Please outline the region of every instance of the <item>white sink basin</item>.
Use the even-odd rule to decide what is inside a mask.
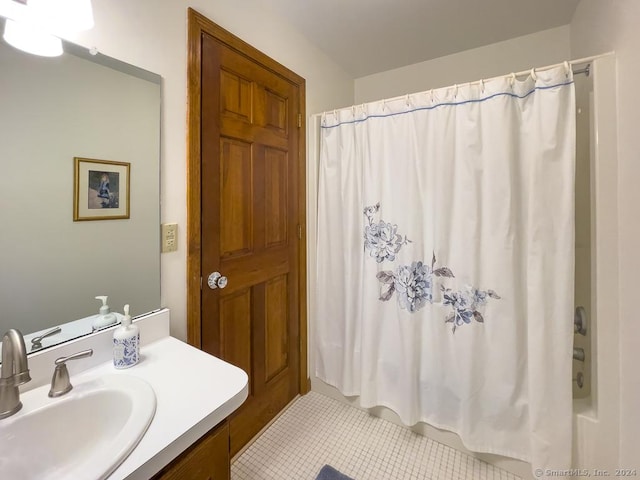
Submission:
[[[126,374],[113,374],[76,384],[71,377],[74,389],[62,397],[52,399],[47,396],[49,385],[34,389],[21,395],[23,407],[18,413],[0,421],[0,479],[74,479],[105,479],[124,461],[144,435],[155,413],[156,405],[156,396],[151,386],[143,380]]]

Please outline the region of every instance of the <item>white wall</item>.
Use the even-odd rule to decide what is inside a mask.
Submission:
[[[95,23],[94,29],[70,40],[88,47],[95,46],[103,53],[159,74],[163,77],[163,102],[161,182],[162,222],[178,222],[179,248],[177,252],[162,255],[161,268],[162,305],[171,308],[171,334],[186,340],[186,123],[187,7],[191,6],[218,24],[286,66],[306,79],[307,112],[312,113],[353,103],[353,79],[311,44],[300,34],[251,0],[193,0],[189,2],[170,0],[93,0]]]
[[[384,72],[356,79],[355,84],[355,103],[359,104],[421,91],[479,80],[536,67],[557,63],[570,59],[569,26],[562,26],[509,40]]]
[[[640,254],[638,250],[640,231],[637,209],[640,204],[640,190],[637,183],[640,178],[640,136],[637,129],[640,124],[640,92],[637,86],[640,76],[640,3],[636,0],[581,0],[571,23],[571,53],[575,58],[615,50],[617,69],[617,99],[618,213],[618,250],[619,258],[617,282],[619,287],[619,329],[620,393],[620,450],[619,467],[637,468],[640,457],[640,387],[639,359],[640,331],[638,327],[637,299],[638,273],[640,269]],[[599,328],[606,328],[608,321],[614,321],[618,319],[599,318]]]

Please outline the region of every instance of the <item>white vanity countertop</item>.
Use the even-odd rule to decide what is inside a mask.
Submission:
[[[248,396],[248,376],[240,369],[171,337],[166,337],[141,348],[141,360],[136,366],[123,370],[117,370],[109,363],[97,366],[71,377],[72,383],[79,384],[85,379],[107,374],[121,374],[135,376],[145,380],[153,387],[157,398],[157,406],[155,415],[146,433],[132,452],[112,474],[109,480],[130,479],[147,480],[241,405]]]
[[[71,384],[78,386],[83,382],[105,375],[128,375],[141,378],[151,385],[156,395],[157,402],[155,415],[141,440],[131,453],[108,478],[112,480],[148,480],[181,453],[239,407],[248,396],[248,377],[244,371],[236,367],[170,336],[170,317],[168,309],[160,309],[134,321],[140,327],[141,349],[141,361],[129,369],[118,370],[113,367],[113,334],[114,326],[29,355],[29,367],[32,380],[20,387],[22,393],[45,385],[45,393],[50,383],[55,359],[91,348],[93,356],[68,362]]]

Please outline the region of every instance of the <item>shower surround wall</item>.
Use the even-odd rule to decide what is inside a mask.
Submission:
[[[357,103],[473,80],[555,63],[571,58],[569,46],[569,27],[561,27],[493,45],[356,80],[356,99]],[[597,155],[615,158],[615,143],[615,112],[611,110],[611,95],[614,88],[612,58],[599,60],[601,76],[600,113],[607,120],[598,146],[594,144],[590,162],[579,164],[578,182],[591,182],[580,190],[579,202],[584,203],[586,187],[593,195],[599,191],[598,204],[578,206],[581,215],[591,216],[591,234],[617,228],[615,217],[616,203],[611,198],[612,186],[616,176],[615,168],[598,172],[601,178],[598,182],[588,174],[589,168],[595,168],[593,157]],[[599,440],[601,434],[617,431],[618,426],[612,417],[617,390],[614,379],[609,379],[600,386],[600,411],[597,402],[597,390],[579,403],[574,420],[574,446],[574,466],[615,469],[618,446],[614,443],[604,446]],[[588,282],[582,280],[580,298],[587,298],[591,289],[591,301],[595,305],[595,293],[599,287],[601,295],[610,294],[610,299],[601,301],[599,312],[613,312],[617,303],[614,283],[610,286],[595,283],[595,267]],[[530,466],[526,463],[495,455],[479,454],[477,456],[526,478],[532,478]],[[605,273],[616,269],[617,257],[615,245],[603,238],[599,245],[598,268]],[[424,424],[418,424],[411,429],[465,451],[458,437],[448,432],[441,431]],[[313,389],[358,406],[358,398],[345,398],[335,389],[312,376]],[[590,240],[577,244],[582,253],[577,260],[583,262],[588,251],[593,250],[592,261],[596,262],[596,248]],[[617,371],[615,362],[608,361],[601,365],[585,365],[591,373]],[[394,412],[382,407],[371,409],[374,414],[400,424]],[[317,118],[310,122],[312,130],[309,144],[311,155],[318,151],[313,132],[317,131]],[[605,344],[612,348],[612,339],[617,337],[617,326],[605,334]],[[590,342],[587,351],[595,351],[596,340],[594,325],[592,321]],[[310,258],[315,258],[315,236],[309,235]],[[315,225],[315,209],[310,207],[309,225]],[[578,267],[577,275],[585,275],[589,268]],[[436,69],[443,73],[439,77],[428,74]],[[598,225],[592,220],[597,211],[600,215]],[[415,89],[417,79],[423,84],[419,90]],[[313,338],[310,339],[310,351],[313,351]],[[593,307],[592,318],[598,313]],[[458,75],[456,80],[446,75]],[[310,292],[315,291],[311,283]],[[311,316],[310,322],[317,321]],[[314,373],[314,365],[309,370]],[[313,180],[310,185],[318,184]],[[311,190],[310,197],[315,198]]]
[[[596,353],[591,344],[592,337],[596,324],[591,303],[592,297],[592,248],[591,239],[592,235],[591,176],[591,167],[592,141],[591,126],[593,122],[593,75],[574,75],[576,98],[576,161],[575,184],[575,294],[574,302],[575,306],[581,306],[585,309],[587,316],[587,330],[586,335],[574,334],[574,347],[583,349],[585,353],[585,361],[573,359],[573,398],[578,399],[586,399],[582,402],[588,404],[591,390],[592,376],[592,361]],[[578,375],[582,375],[583,383],[581,388],[578,384]]]
[[[630,465],[638,466],[640,455],[640,408],[640,377],[638,373],[638,346],[640,339],[637,310],[638,273],[640,266],[638,207],[640,203],[640,190],[637,186],[640,170],[638,155],[640,151],[640,138],[638,134],[640,94],[637,83],[640,76],[640,57],[637,52],[640,41],[640,3],[636,0],[617,0],[613,2],[598,0],[580,0],[571,23],[571,53],[574,58],[615,50],[615,93],[610,99],[614,117],[614,145],[609,154],[598,159],[598,164],[606,175],[614,176],[608,188],[616,192],[609,200],[614,213],[610,233],[602,239],[596,250],[602,249],[602,241],[607,242],[616,254],[612,264],[607,264],[597,271],[597,278],[607,282],[604,286],[613,290],[614,298],[606,299],[607,305],[598,307],[605,315],[598,318],[601,328],[598,334],[599,351],[597,370],[605,373],[605,379],[600,375],[598,389],[602,394],[598,400],[599,436],[603,439],[593,444],[594,463],[601,463],[601,458],[617,454],[619,439],[619,455],[615,461],[620,468]],[[603,124],[599,130],[598,144],[602,141],[602,128],[613,128]],[[598,301],[604,296],[598,292]],[[608,431],[602,431],[606,424]]]

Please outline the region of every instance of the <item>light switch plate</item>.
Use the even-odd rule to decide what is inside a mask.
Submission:
[[[162,247],[161,252],[165,253],[177,251],[178,247],[177,228],[177,223],[167,223],[162,225],[161,231],[162,243]]]

